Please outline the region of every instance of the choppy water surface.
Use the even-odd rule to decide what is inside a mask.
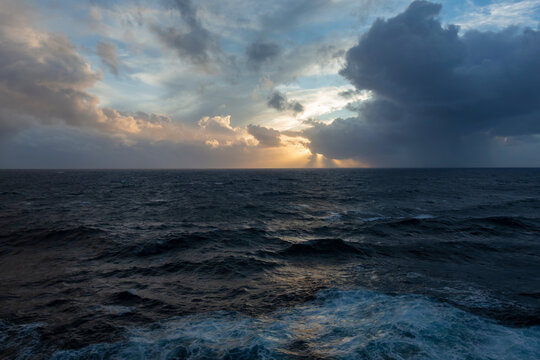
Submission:
[[[200,359],[226,358],[235,359],[540,359],[540,169],[468,170],[290,170],[182,171],[0,171],[0,357],[18,359],[121,359],[125,358]]]

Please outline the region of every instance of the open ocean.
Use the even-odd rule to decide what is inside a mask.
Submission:
[[[0,358],[16,359],[540,359],[540,169],[467,169],[399,170],[329,169],[325,170],[107,171],[0,171]]]

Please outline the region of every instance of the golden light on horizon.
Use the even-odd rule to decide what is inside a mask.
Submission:
[[[293,137],[282,135],[281,136],[283,146],[278,147],[264,148],[259,149],[259,153],[254,162],[248,165],[251,167],[260,168],[366,168],[370,166],[353,159],[342,159],[340,160],[327,158],[322,154],[313,154],[308,146],[310,140],[300,137]]]

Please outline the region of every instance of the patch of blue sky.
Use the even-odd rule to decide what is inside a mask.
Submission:
[[[359,30],[362,27],[358,20],[352,17],[346,17],[337,21],[333,21],[325,23],[314,23],[305,25],[293,31],[282,34],[283,40],[293,41],[297,43],[303,44],[320,41],[322,39],[330,37],[339,34],[352,32],[356,32],[355,29]]]
[[[84,41],[85,36],[88,31],[88,27],[83,25],[89,24],[89,8],[87,3],[81,2],[55,1],[46,0],[33,2],[32,4],[36,13],[40,14],[40,20],[48,31],[54,33],[61,33],[80,44],[80,41]]]
[[[446,23],[452,23],[460,25],[462,32],[473,29],[484,31],[496,31],[511,26],[538,28],[540,24],[540,0],[498,0],[494,1],[480,0],[460,0],[455,2],[450,0],[443,1],[442,19]]]
[[[340,118],[344,119],[358,116],[358,114],[354,112],[353,112],[346,108],[341,108],[343,109],[338,110],[318,116],[318,120],[323,121],[321,122],[329,123],[336,119],[336,118]]]

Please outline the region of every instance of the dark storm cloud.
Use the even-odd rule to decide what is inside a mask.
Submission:
[[[104,42],[99,42],[97,45],[97,52],[103,64],[107,66],[114,75],[118,76],[119,72],[120,62],[116,54],[117,48],[116,44]]]
[[[247,130],[249,134],[256,138],[259,142],[259,146],[266,147],[277,147],[281,145],[280,135],[279,131],[261,126],[255,125],[248,125]]]
[[[268,106],[275,109],[279,111],[288,111],[288,110],[292,111],[296,114],[304,111],[304,106],[297,101],[293,100],[289,101],[285,94],[275,91],[269,97],[267,101]]]
[[[197,15],[195,8],[190,0],[172,0],[165,3],[179,12],[185,29],[179,29],[175,27],[171,27],[163,28],[159,25],[155,24],[151,25],[151,29],[162,43],[169,48],[175,50],[180,57],[186,57],[194,63],[203,65],[209,62],[210,53],[218,48],[217,41],[213,35],[206,29],[202,25]]]
[[[469,165],[489,162],[489,153],[495,142],[496,137],[523,136],[540,133],[540,32],[529,29],[510,28],[497,32],[470,31],[460,36],[455,25],[442,26],[437,17],[442,5],[416,0],[401,14],[388,20],[378,19],[356,45],[347,52],[345,66],[340,73],[359,90],[372,90],[373,99],[357,107],[358,117],[337,120],[329,125],[316,123],[304,133],[311,141],[310,147],[313,152],[321,153],[333,158],[355,158],[373,165],[388,166],[428,166]]]
[[[268,42],[255,42],[246,47],[246,55],[248,60],[248,64],[254,68],[258,68],[262,64],[275,58],[279,56],[281,52],[281,49],[279,45],[274,43]]]

